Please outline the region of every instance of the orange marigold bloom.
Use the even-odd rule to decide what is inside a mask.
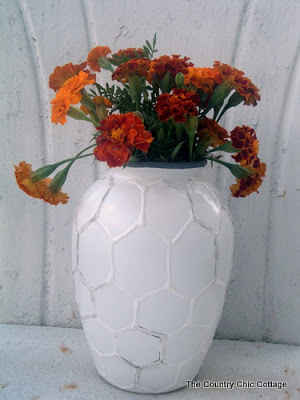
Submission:
[[[88,63],[84,62],[83,63],[75,65],[71,63],[66,64],[62,66],[57,66],[52,73],[49,78],[49,87],[55,91],[59,90],[67,80],[74,76],[79,74],[80,71],[83,71],[89,73],[89,79],[94,79],[96,78],[95,74],[90,74],[88,70],[85,70],[87,64]]]
[[[230,189],[233,197],[245,197],[254,192],[258,193],[258,189],[262,183],[262,178],[265,177],[266,164],[262,162],[261,163],[258,157],[253,164],[253,167],[246,167],[254,174],[241,179],[236,179],[236,184],[231,185]]]
[[[200,105],[200,98],[198,94],[193,91],[189,92],[184,89],[174,89],[172,93],[173,94],[165,93],[157,97],[157,101],[155,106],[155,110],[157,113],[161,121],[166,121],[173,117],[175,122],[186,122],[186,115],[197,115],[197,109]]]
[[[95,79],[90,79],[88,73],[80,70],[79,74],[74,76],[66,81],[58,93],[61,91],[65,92],[68,96],[71,104],[76,104],[80,102],[82,96],[80,92],[80,90],[84,88],[84,86],[95,83]]]
[[[95,71],[100,72],[101,70],[100,66],[98,62],[99,57],[106,57],[111,51],[109,47],[107,46],[97,46],[90,51],[88,55],[87,62],[90,68]]]
[[[52,110],[51,121],[56,124],[60,123],[60,124],[64,125],[67,121],[66,116],[71,104],[68,93],[64,91],[60,90],[56,94],[55,98],[51,101],[52,106]]]
[[[104,97],[100,96],[94,96],[96,97],[92,97],[94,98],[92,99],[95,105],[102,105],[102,104],[107,108],[111,108],[112,106],[112,104],[110,100]]]
[[[148,73],[149,65],[150,61],[149,60],[145,58],[140,58],[142,59],[132,59],[118,66],[117,68],[112,75],[112,80],[116,80],[123,83],[127,83],[128,81],[129,76],[136,75],[143,77],[147,77]]]
[[[198,124],[198,136],[200,140],[202,135],[203,134],[208,135],[212,137],[212,141],[211,145],[213,148],[219,146],[220,146],[226,142],[229,137],[228,132],[215,121],[216,120],[211,119],[205,117],[205,118],[201,119]]]
[[[96,141],[97,146],[94,151],[94,155],[98,160],[107,162],[109,167],[118,167],[127,163],[131,156],[134,148],[147,152],[151,143],[154,139],[150,132],[146,131],[144,124],[134,113],[127,113],[125,114],[114,114],[101,121],[99,127],[96,129],[102,132],[97,138]]]
[[[259,148],[259,143],[257,139],[255,130],[248,126],[242,125],[244,126],[234,128],[232,132],[231,130],[230,137],[232,142],[232,146],[241,150],[236,154],[231,157],[237,162],[244,166],[252,165],[255,160],[256,160]]]
[[[55,193],[51,191],[49,187],[52,181],[51,179],[47,178],[37,181],[33,181],[32,176],[33,171],[32,170],[31,164],[29,164],[24,161],[19,163],[19,166],[14,165],[15,170],[15,174],[16,180],[18,185],[24,192],[32,197],[42,199],[46,202],[55,205],[60,204],[58,203],[66,204],[69,198],[67,194],[61,192],[61,189]]]
[[[222,80],[220,73],[216,69],[210,68],[201,68],[187,67],[188,72],[184,75],[184,84],[187,85],[191,84],[196,87],[200,89],[205,93],[212,92],[215,85],[220,84]]]
[[[89,115],[91,112],[91,110],[90,110],[86,107],[83,105],[81,105],[80,108],[81,112],[82,111],[87,115]]]
[[[51,101],[52,107],[52,114],[51,119],[53,123],[57,124],[59,123],[63,125],[67,122],[66,117],[71,104],[76,104],[80,101],[82,96],[80,90],[85,86],[93,83],[96,81],[93,79],[89,79],[89,72],[80,71],[79,74],[72,77],[66,81],[56,94],[55,98]]]
[[[111,58],[124,58],[124,60],[134,59],[141,58],[144,56],[143,49],[139,48],[128,48],[126,49],[122,49],[120,50],[116,53],[111,56]]]
[[[251,80],[244,76],[244,72],[230,66],[226,64],[222,64],[218,61],[215,60],[214,67],[220,74],[223,79],[230,81],[234,89],[245,99],[244,104],[247,105],[251,105],[255,106],[260,99],[259,91],[257,87],[251,82]]]
[[[60,188],[58,191],[54,191],[50,189],[50,185],[52,181],[52,179],[46,178],[45,181],[46,181],[47,187],[45,190],[42,194],[42,198],[44,201],[53,205],[57,205],[60,203],[65,204],[68,202],[69,196],[65,193],[63,193]]]
[[[177,73],[181,72],[184,74],[186,74],[188,70],[186,69],[189,67],[193,67],[194,63],[188,62],[189,58],[188,57],[180,58],[180,55],[175,55],[169,56],[165,55],[151,61],[150,64],[149,74],[147,79],[149,83],[151,83],[158,80],[161,81],[169,70],[170,74],[175,77]]]

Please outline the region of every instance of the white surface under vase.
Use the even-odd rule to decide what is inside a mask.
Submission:
[[[111,168],[106,176],[94,183],[84,195],[75,215],[73,234],[73,273],[76,297],[84,331],[95,365],[100,375],[113,385],[132,392],[149,393],[163,393],[187,386],[185,381],[193,379],[198,372],[212,340],[221,315],[232,266],[233,240],[233,227],[231,218],[216,189],[201,178],[201,168],[176,169],[139,167]]]

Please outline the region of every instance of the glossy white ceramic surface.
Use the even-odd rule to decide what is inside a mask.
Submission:
[[[186,386],[186,380],[191,379],[197,374],[212,340],[222,312],[226,290],[232,266],[233,238],[233,225],[228,211],[222,204],[218,192],[201,178],[201,168],[188,169],[134,168],[118,168],[110,170],[103,179],[94,183],[85,194],[78,208],[74,223],[73,236],[73,272],[77,300],[84,330],[95,364],[101,376],[117,387],[134,392],[149,393],[159,393],[171,391]]]

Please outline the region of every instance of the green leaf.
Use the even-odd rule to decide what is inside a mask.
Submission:
[[[224,144],[213,149],[208,152],[209,153],[215,152],[218,151],[223,151],[229,153],[236,153],[240,150],[232,146],[232,142],[225,142]]]
[[[157,36],[157,33],[154,34],[153,43],[153,49],[155,49]]]
[[[246,178],[248,176],[253,174],[245,167],[242,167],[238,165],[229,163],[219,160],[215,158],[210,157],[206,157],[206,159],[208,159],[214,162],[216,162],[227,167],[234,176],[238,179]]]
[[[219,121],[226,111],[230,108],[234,107],[238,105],[244,100],[245,100],[243,96],[241,96],[238,92],[234,92],[229,99],[226,105],[223,109],[217,121]]]
[[[134,156],[131,156],[129,160],[129,162],[135,162],[140,160],[136,157]]]
[[[150,50],[152,51],[153,50],[151,45],[149,41],[147,40],[146,39],[146,43]]]
[[[161,89],[162,93],[170,92],[173,84],[173,77],[169,70],[167,72],[164,77],[161,83]]]
[[[177,144],[175,148],[173,150],[171,154],[171,160],[174,161],[174,160],[181,148],[184,143],[184,141],[181,141],[181,142]]]
[[[164,138],[164,130],[165,129],[161,128],[158,133],[158,134],[157,138],[160,143]]]
[[[146,56],[150,54],[150,51],[147,46],[144,45],[143,48],[143,50]]]

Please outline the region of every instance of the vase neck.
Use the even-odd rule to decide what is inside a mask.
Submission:
[[[114,168],[109,170],[107,174],[116,180],[129,179],[133,179],[137,181],[140,181],[144,184],[150,184],[155,181],[162,180],[166,181],[171,184],[177,184],[184,185],[188,183],[191,178],[196,177],[201,177],[203,168],[202,167],[186,169],[174,168],[171,169],[167,168],[149,168],[145,167],[141,168],[122,167],[120,168]]]

